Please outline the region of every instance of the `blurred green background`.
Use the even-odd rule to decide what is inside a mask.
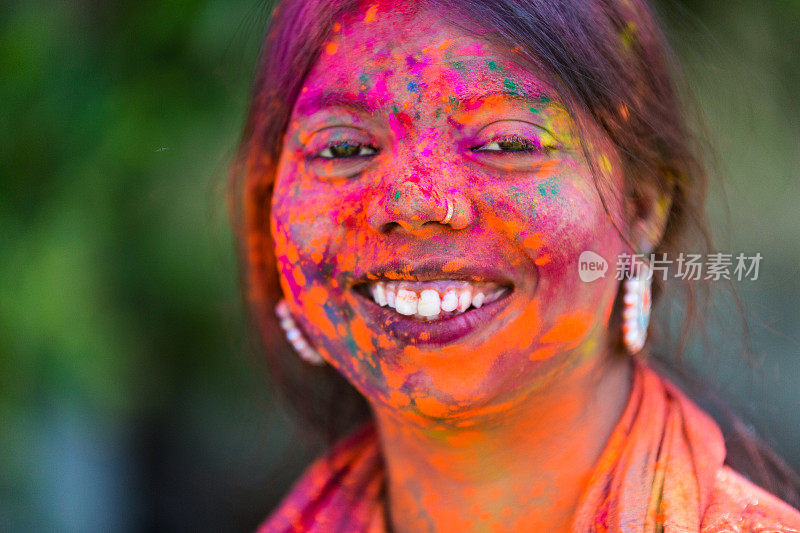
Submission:
[[[263,364],[246,340],[224,200],[224,180],[242,122],[267,8],[255,0],[169,0],[44,2],[0,2],[0,530],[9,531],[248,531],[265,517],[321,443],[294,429],[286,412],[275,404]],[[763,254],[759,280],[736,285],[750,317],[757,356],[755,369],[716,343],[714,358],[697,350],[693,358],[796,468],[800,467],[800,137],[800,3],[788,0],[729,0],[680,2],[664,0],[658,4],[717,147],[728,196],[715,192],[710,205],[722,250]],[[711,338],[726,338],[737,322],[726,313],[712,325]]]

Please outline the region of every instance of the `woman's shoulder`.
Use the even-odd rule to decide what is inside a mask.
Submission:
[[[266,521],[259,526],[258,533],[270,533],[302,531],[306,532],[347,531],[369,531],[380,515],[381,494],[383,478],[383,467],[374,426],[369,422],[335,444],[332,449],[311,464]]]
[[[709,505],[705,513],[701,529],[701,533],[726,532],[740,532],[744,533],[755,532],[800,532],[800,512],[775,496],[754,484],[734,470],[724,465],[717,473],[715,482]]]

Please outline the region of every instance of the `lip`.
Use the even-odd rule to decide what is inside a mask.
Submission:
[[[470,308],[467,312],[430,322],[399,314],[388,306],[383,307],[374,302],[371,298],[356,290],[357,300],[364,311],[376,324],[380,324],[385,331],[396,338],[409,344],[421,346],[441,346],[464,339],[482,329],[494,319],[507,307],[515,290],[513,288],[501,297],[494,301],[477,308]]]
[[[451,280],[461,280],[481,282],[493,282],[514,287],[518,285],[507,274],[490,267],[481,265],[465,265],[451,271],[445,271],[449,264],[454,262],[454,258],[431,258],[418,263],[396,259],[390,262],[356,275],[351,287],[356,285],[378,281],[430,281],[446,279]]]

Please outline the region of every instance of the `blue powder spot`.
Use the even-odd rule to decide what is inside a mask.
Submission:
[[[537,188],[540,194],[545,198],[552,198],[557,196],[559,192],[560,181],[557,177],[553,177],[537,185]]]
[[[414,92],[419,92],[419,87],[417,83],[413,82],[409,82],[407,87],[409,91]]]

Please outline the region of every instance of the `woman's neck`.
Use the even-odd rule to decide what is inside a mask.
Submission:
[[[374,409],[387,468],[389,520],[395,533],[461,532],[479,529],[490,531],[568,531],[577,505],[594,466],[623,410],[630,392],[631,360],[608,356],[592,370],[559,378],[544,391],[530,394],[526,399],[490,419],[460,421],[449,426],[432,423],[429,429],[397,417],[396,413]]]

